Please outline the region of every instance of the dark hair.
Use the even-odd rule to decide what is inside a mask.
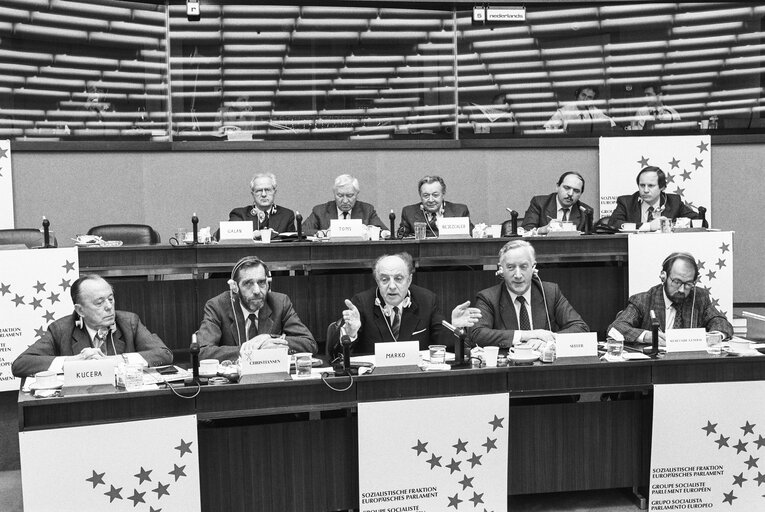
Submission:
[[[246,256],[239,260],[232,269],[231,277],[238,285],[239,279],[239,275],[242,270],[253,267],[261,266],[263,267],[267,278],[270,279],[271,277],[270,271],[264,262],[256,256]]]
[[[420,193],[422,185],[427,184],[436,183],[440,183],[442,187],[442,193],[446,194],[446,185],[444,181],[440,176],[434,175],[427,175],[419,180],[418,185],[418,194]]]
[[[668,276],[674,264],[678,260],[683,260],[687,262],[691,265],[694,270],[694,280],[697,280],[699,277],[699,270],[698,265],[695,258],[690,253],[684,252],[673,252],[663,261],[662,265],[662,269]]]
[[[377,274],[377,267],[380,261],[384,258],[393,256],[399,258],[405,262],[408,271],[411,276],[415,270],[412,256],[406,252],[399,252],[401,253],[389,254],[384,254],[380,256],[374,261],[373,266],[373,274],[376,278]]]
[[[641,170],[638,174],[636,178],[636,182],[639,186],[639,182],[640,176],[644,173],[651,172],[655,172],[658,178],[658,182],[660,189],[666,189],[666,176],[664,172],[658,167],[654,166],[647,166]]]
[[[96,280],[100,280],[108,283],[111,288],[111,284],[100,276],[96,274],[83,274],[71,285],[70,292],[71,297],[74,304],[78,304],[80,300],[80,292],[82,284],[87,281]]]
[[[572,175],[576,176],[577,178],[581,180],[582,184],[581,191],[583,193],[585,189],[585,181],[583,177],[580,173],[573,171],[567,171],[562,174],[557,182],[557,186],[560,186],[567,176]]]
[[[644,93],[649,88],[653,89],[655,95],[659,95],[663,93],[662,86],[660,83],[647,83],[642,86],[642,89]]]
[[[585,89],[589,89],[593,91],[596,99],[599,97],[599,90],[596,86],[592,86],[588,85],[587,86],[583,86],[575,90],[574,99],[578,99],[579,94]]]

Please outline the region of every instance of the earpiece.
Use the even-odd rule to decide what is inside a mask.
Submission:
[[[236,283],[233,279],[229,279],[227,282],[228,285],[231,293],[233,294],[237,294],[238,292],[238,287]]]
[[[78,328],[82,329],[84,326],[83,318],[78,313],[77,316],[77,321],[76,319],[75,324]]]

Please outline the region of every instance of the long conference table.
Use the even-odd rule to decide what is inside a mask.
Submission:
[[[204,387],[195,399],[180,399],[166,389],[134,392],[81,389],[53,399],[35,399],[21,392],[19,396],[20,432],[45,429],[197,414],[202,510],[297,512],[324,512],[358,507],[358,452],[356,408],[360,402],[471,395],[509,392],[510,399],[508,477],[509,495],[592,489],[643,487],[649,483],[653,386],[659,384],[763,380],[765,376],[765,357],[712,357],[702,353],[669,354],[661,359],[612,363],[590,358],[559,359],[551,364],[484,369],[455,369],[445,372],[425,372],[415,368],[381,371],[360,377],[345,391],[333,391],[320,380],[293,381],[282,377],[269,382]],[[346,377],[331,377],[327,380],[337,388],[346,387]]]
[[[509,239],[461,239],[457,240],[412,240],[365,242],[285,242],[246,245],[126,246],[115,248],[79,248],[80,273],[98,273],[110,279],[115,287],[118,309],[133,311],[178,354],[188,347],[192,334],[201,323],[204,303],[210,298],[228,289],[226,281],[234,263],[244,256],[256,255],[266,262],[274,274],[272,289],[285,293],[291,298],[299,315],[320,343],[324,340],[328,324],[338,318],[344,308],[343,300],[374,285],[371,270],[372,263],[379,255],[406,251],[413,256],[417,269],[413,282],[435,292],[440,299],[442,310],[447,313],[458,304],[475,298],[477,292],[498,282],[495,272],[499,250]],[[590,327],[603,337],[607,327],[627,299],[627,234],[584,236],[536,237],[528,239],[536,248],[541,279],[558,283],[566,296]]]

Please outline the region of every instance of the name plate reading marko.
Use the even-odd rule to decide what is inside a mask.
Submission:
[[[419,341],[404,341],[394,343],[390,342],[378,343],[375,344],[375,367],[419,365]]]
[[[706,351],[707,346],[706,337],[706,332],[704,328],[688,328],[686,329],[669,329],[665,331],[666,349],[667,353],[674,352]]]
[[[436,220],[439,232],[439,238],[470,238],[470,225],[468,217],[442,217]]]
[[[259,350],[255,349],[241,352],[240,371],[241,375],[247,375],[273,373],[289,373],[290,363],[290,359],[288,354],[288,350],[285,346],[284,348],[264,349]]]
[[[584,357],[593,356],[597,357],[597,333],[591,332],[589,333],[560,333],[556,334],[556,353],[557,357]]]
[[[220,221],[220,231],[219,240],[222,241],[232,240],[241,241],[253,241],[253,224],[249,221]]]
[[[361,219],[330,219],[330,240],[364,240],[363,225]]]
[[[114,362],[110,359],[102,359],[98,360],[66,361],[63,366],[64,376],[64,386],[68,387],[77,386],[108,385],[115,385],[115,379]]]

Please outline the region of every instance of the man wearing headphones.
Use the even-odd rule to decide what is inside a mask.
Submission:
[[[638,174],[636,180],[639,190],[631,195],[625,195],[617,197],[617,204],[610,218],[610,225],[617,229],[622,229],[624,223],[635,223],[638,228],[647,223],[651,232],[661,229],[661,217],[673,220],[679,217],[696,218],[697,214],[686,204],[678,194],[665,193],[667,183],[665,174],[659,167],[649,166],[642,169]]]
[[[346,333],[352,341],[351,352],[358,354],[374,354],[374,344],[382,342],[412,341],[417,340],[422,351],[432,344],[453,345],[456,338],[441,324],[444,317],[436,302],[436,296],[433,292],[412,284],[414,269],[412,258],[408,253],[380,256],[373,265],[373,272],[377,287],[357,294],[350,300],[345,300],[346,309],[342,314],[340,337]],[[472,326],[481,315],[468,301],[454,308],[451,317],[451,324],[459,328]],[[338,336],[333,352],[338,352],[340,340]]]
[[[25,350],[12,364],[12,373],[18,377],[26,377],[47,369],[61,374],[65,361],[97,359],[128,353],[137,353],[152,367],[171,363],[173,359],[172,353],[159,338],[144,326],[136,314],[115,309],[114,293],[111,285],[98,275],[81,275],[72,285],[70,291],[75,310],[73,314],[54,321],[40,339]]]
[[[498,275],[502,278],[502,283],[478,292],[475,304],[482,316],[471,330],[470,337],[474,344],[481,346],[496,346],[507,348],[527,342],[535,351],[547,343],[556,341],[554,333],[563,332],[568,333],[589,332],[588,326],[565,298],[557,284],[541,281],[536,274],[536,255],[532,245],[522,240],[513,240],[504,245],[499,253]]]
[[[695,328],[702,327],[711,332],[715,331],[723,334],[725,340],[733,335],[733,328],[726,318],[715,306],[708,292],[704,289],[696,286],[699,275],[698,265],[695,258],[689,253],[676,252],[669,255],[663,262],[660,277],[661,283],[644,292],[631,296],[624,310],[620,312],[608,330],[609,335],[614,336],[613,329],[622,335],[626,342],[652,344],[650,311],[654,311],[660,323],[659,341],[660,347],[665,344],[664,332],[669,328]]]
[[[233,209],[229,214],[229,221],[251,221],[253,225],[253,237],[260,238],[260,230],[269,228],[277,233],[296,231],[294,211],[275,204],[275,198],[277,191],[276,176],[272,173],[259,173],[254,175],[250,183],[250,188],[253,199],[253,205]]]
[[[592,210],[590,206],[579,200],[585,189],[585,180],[578,172],[569,171],[562,174],[557,182],[556,192],[548,195],[541,195],[533,197],[523,219],[522,227],[528,232],[536,228],[539,235],[549,233],[551,224],[563,222],[573,222],[579,231],[585,231],[586,217],[581,209]]]
[[[548,131],[571,132],[593,132],[600,128],[616,128],[616,123],[594,104],[599,95],[598,87],[586,86],[575,91],[576,101],[565,104],[555,112],[551,118],[544,125],[544,129]]]
[[[208,300],[204,308],[204,316],[197,334],[197,340],[200,346],[200,358],[214,358],[220,360],[237,360],[241,349],[263,349],[287,347],[290,353],[305,352],[316,353],[317,345],[312,334],[301,321],[287,295],[270,290],[271,276],[266,264],[254,255],[243,258],[233,267],[228,290]]]
[[[433,175],[424,177],[418,181],[418,193],[422,202],[403,207],[401,214],[401,220],[397,235],[399,239],[414,233],[414,222],[421,222],[426,224],[426,237],[438,237],[438,226],[437,219],[445,217],[470,217],[467,205],[456,203],[445,202],[446,184],[440,176]],[[471,222],[470,231],[472,232],[473,226]]]

